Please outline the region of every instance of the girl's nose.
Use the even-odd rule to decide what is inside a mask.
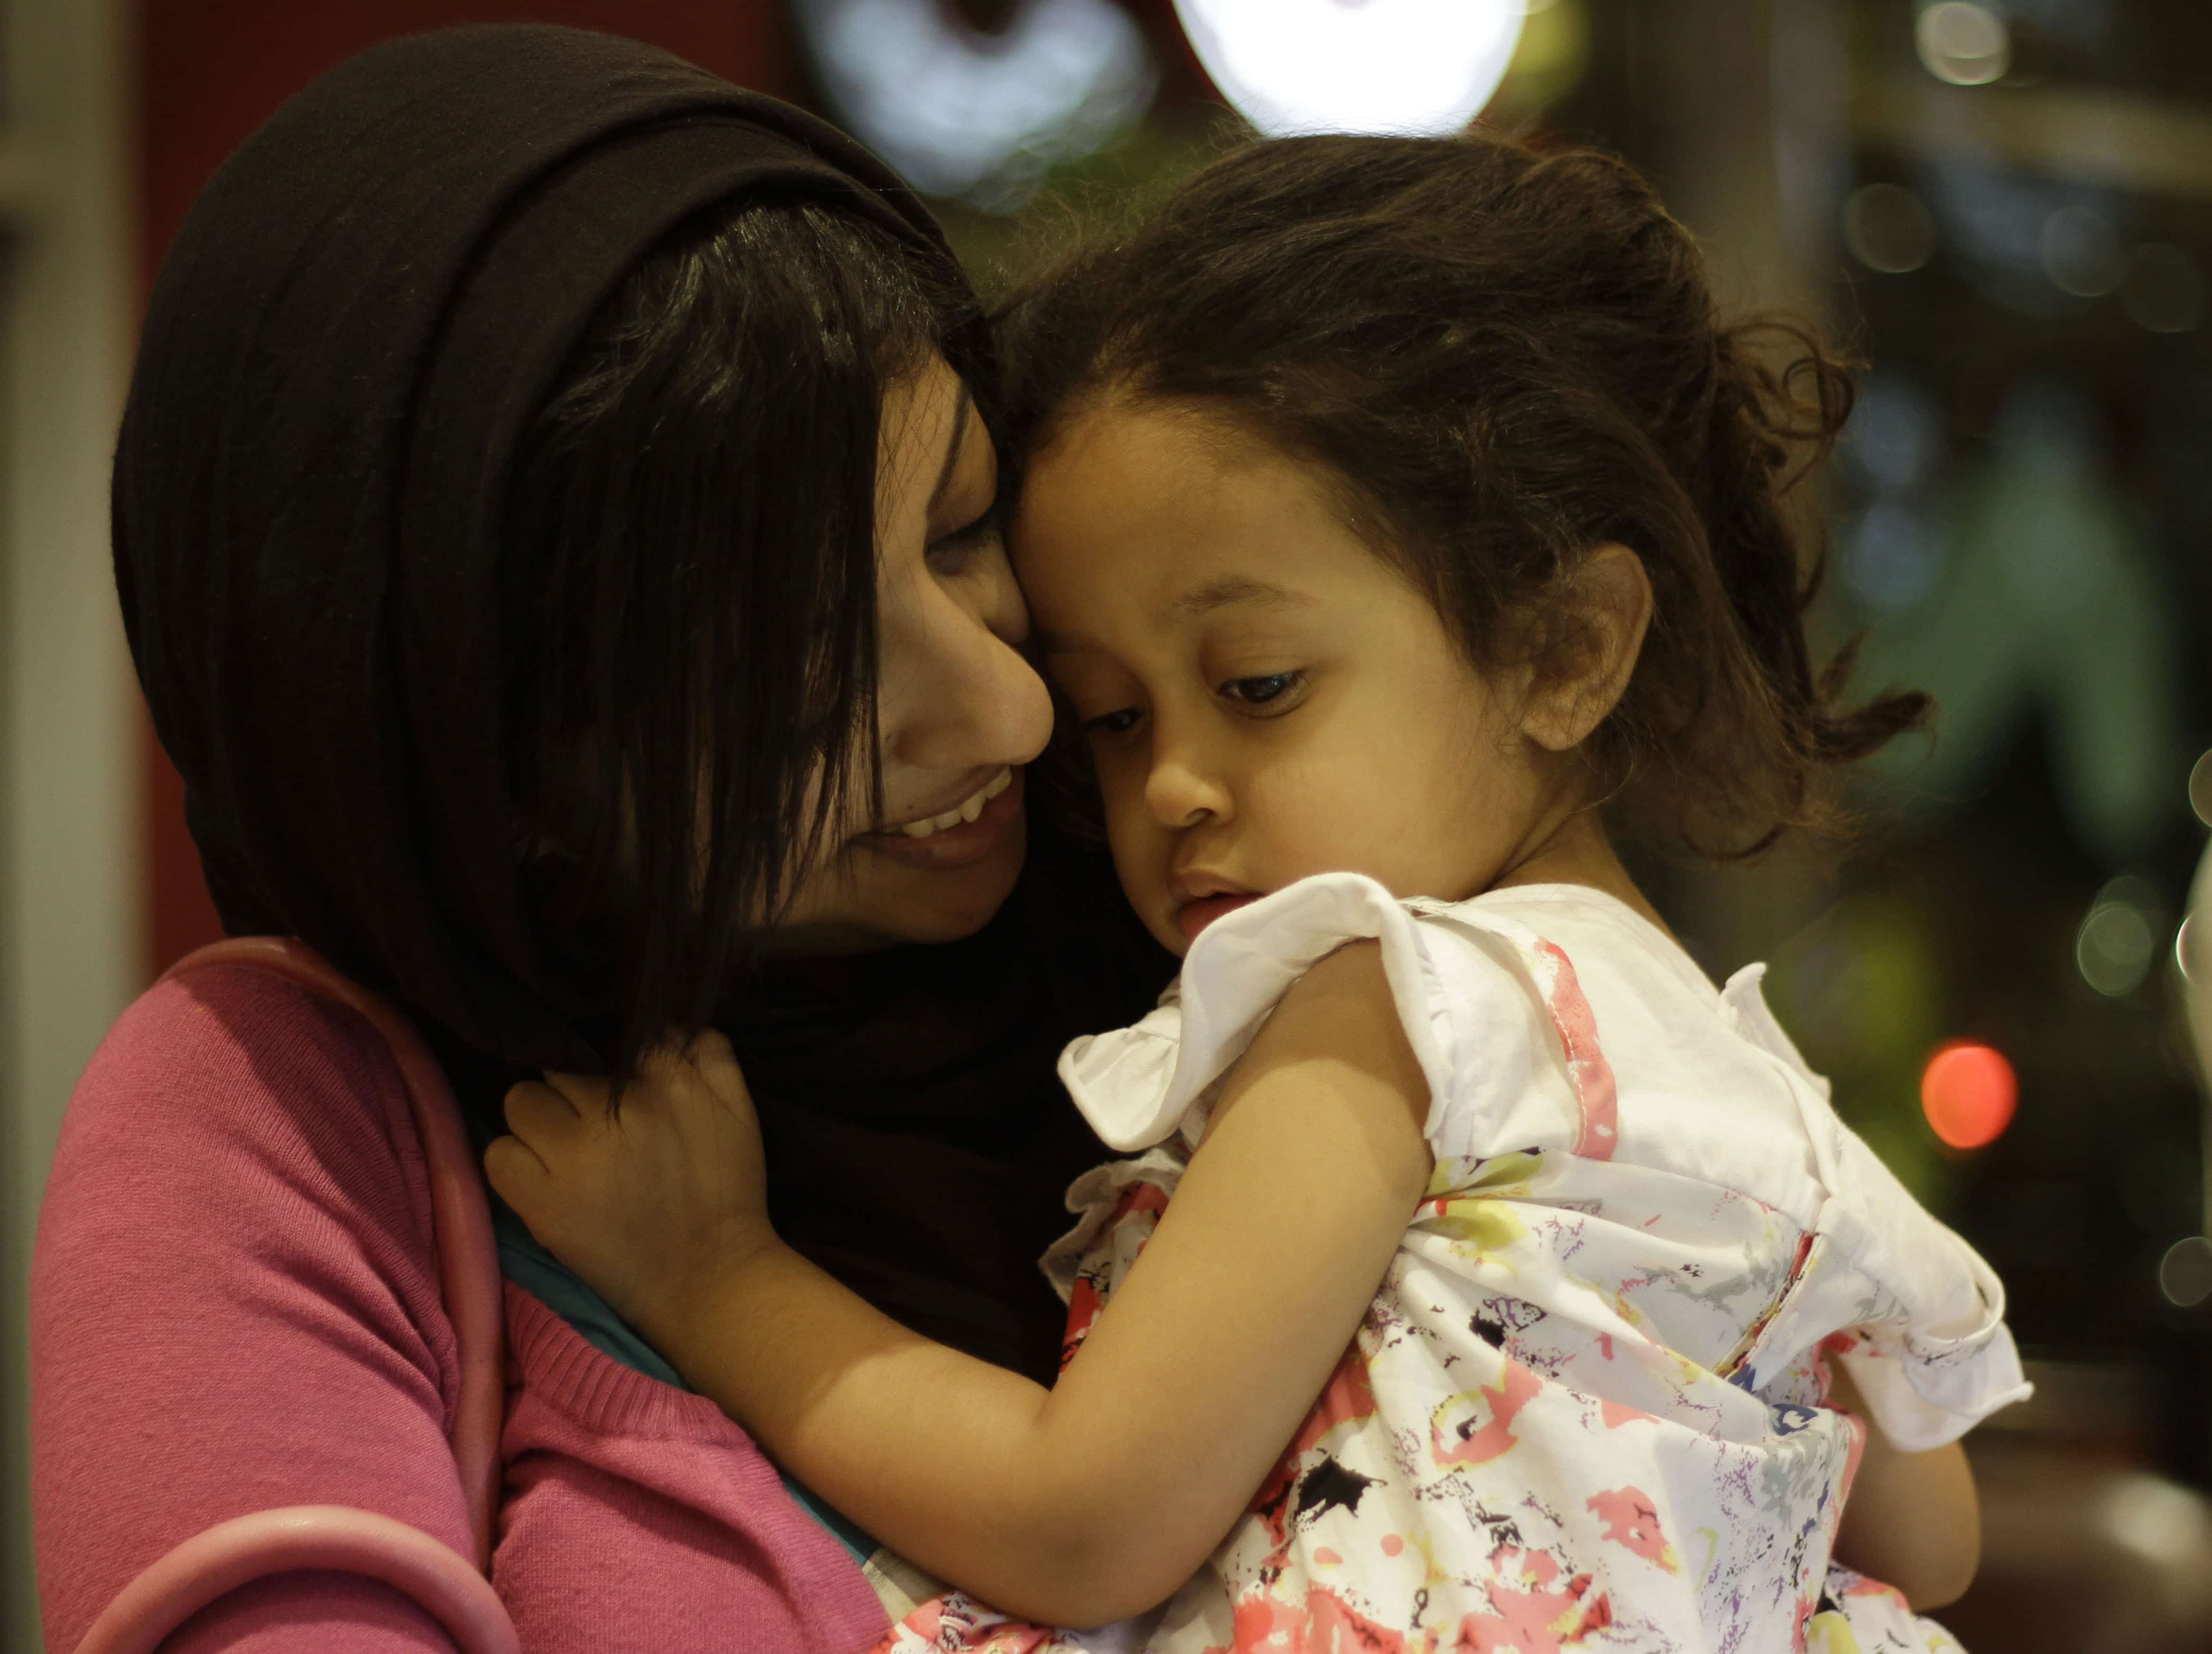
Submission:
[[[910,637],[885,614],[881,719],[889,733],[886,756],[918,769],[954,769],[1025,763],[1042,750],[1052,727],[1052,709],[1045,684],[1018,649],[1028,632],[1028,614],[1004,556],[994,551],[951,580],[925,581],[920,598],[921,613]]]
[[[1147,812],[1159,825],[1175,830],[1195,825],[1203,820],[1224,821],[1232,813],[1230,794],[1218,777],[1188,749],[1157,743],[1143,794]]]

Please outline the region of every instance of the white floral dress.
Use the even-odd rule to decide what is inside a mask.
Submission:
[[[1018,1625],[957,1594],[919,1607],[881,1645],[904,1654],[1150,1650],[1158,1654],[1857,1654],[1957,1647],[1891,1590],[1830,1564],[1830,1548],[1866,1426],[1825,1407],[1824,1351],[1846,1364],[1886,1438],[1903,1450],[1935,1448],[2026,1393],[1996,1277],[1965,1243],[1923,1210],[1829,1108],[1826,1092],[1765,1010],[1752,966],[1717,993],[1677,946],[1620,903],[1579,885],[1518,886],[1459,903],[1398,901],[1369,879],[1337,873],[1302,881],[1209,926],[1159,1007],[1134,1027],[1073,1042],[1060,1067],[1076,1102],[1109,1146],[1143,1153],[1091,1172],[1069,1192],[1081,1222],[1046,1262],[1071,1302],[1071,1352],[1137,1256],[1201,1134],[1212,1089],[1293,981],[1346,939],[1374,937],[1433,1098],[1426,1126],[1436,1171],[1377,1297],[1328,1389],[1236,1529],[1186,1588],[1145,1620],[1083,1633]]]

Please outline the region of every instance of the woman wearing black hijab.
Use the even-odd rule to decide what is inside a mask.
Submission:
[[[479,1138],[495,1132],[505,1085],[537,1068],[620,1071],[671,1027],[722,1025],[745,1059],[774,1158],[778,1227],[864,1294],[937,1339],[1048,1375],[1061,1316],[1032,1262],[1061,1221],[1054,1192],[1096,1152],[1051,1076],[1065,1038],[1133,1016],[1166,974],[1092,859],[1024,825],[1021,775],[1050,722],[1042,688],[1016,652],[1026,623],[996,538],[988,341],[939,232],[878,161],[822,124],[634,42],[536,27],[467,30],[394,43],[354,59],[288,105],[208,186],[157,282],[116,461],[117,575],[135,658],[228,930],[294,936],[404,1011],[436,1052]],[[44,1209],[33,1282],[34,1513],[50,1645],[64,1650],[138,1569],[210,1523],[268,1505],[356,1505],[470,1549],[451,1450],[455,1341],[440,1297],[422,1153],[389,1056],[358,1019],[261,971],[230,965],[161,983],[118,1022],[78,1087]],[[855,1560],[868,1545],[785,1487],[747,1442],[512,1225],[502,1229],[510,1371],[495,1583],[531,1650],[848,1649],[885,1623]],[[385,1584],[302,1571],[222,1596],[164,1646],[365,1653],[450,1647],[434,1619]]]

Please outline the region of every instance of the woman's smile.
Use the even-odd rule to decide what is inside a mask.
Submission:
[[[1006,834],[1019,828],[1024,795],[1023,769],[1009,767],[945,814],[860,835],[854,842],[864,850],[917,869],[946,871],[969,867],[997,854]]]

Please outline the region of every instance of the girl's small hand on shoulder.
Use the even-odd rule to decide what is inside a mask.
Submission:
[[[495,1140],[484,1154],[489,1183],[542,1243],[646,1335],[714,1295],[718,1277],[775,1243],[769,1220],[758,1124],[744,1078],[726,1038],[710,1031],[685,1047],[666,1046],[648,1055],[612,1110],[610,1081],[556,1073],[511,1088],[504,1108],[510,1134]]]

